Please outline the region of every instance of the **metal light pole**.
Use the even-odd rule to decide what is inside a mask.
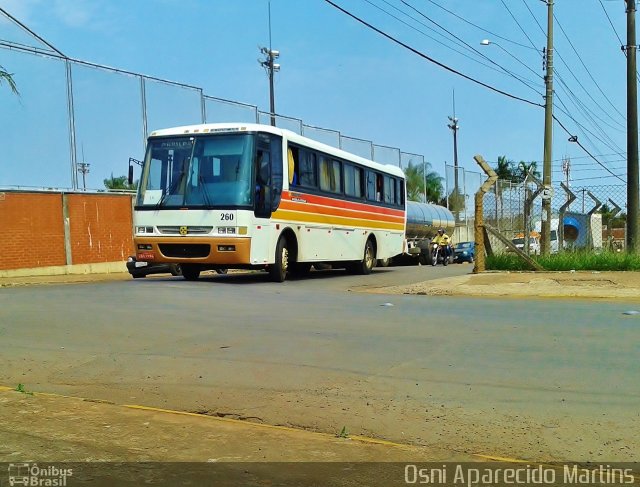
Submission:
[[[271,48],[271,5],[269,1],[269,48],[263,47],[260,50],[267,58],[258,61],[267,71],[269,79],[270,91],[270,116],[272,126],[276,126],[275,113],[274,77],[274,72],[279,71],[281,66],[273,61],[279,57],[280,52]]]
[[[279,51],[264,47],[262,47],[261,51],[267,58],[258,61],[267,71],[269,79],[270,91],[270,103],[271,125],[276,127],[275,114],[275,106],[274,83],[274,72],[280,71],[280,64],[274,63],[274,60],[279,57]]]
[[[77,171],[82,174],[83,190],[86,190],[86,176],[90,171],[89,169],[90,165],[89,163],[81,162],[77,164]]]
[[[550,235],[552,210],[551,206],[552,162],[553,122],[553,10],[554,0],[545,0],[548,8],[547,31],[546,64],[545,87],[546,85],[545,104],[544,147],[543,164],[543,183],[545,187],[545,192],[542,203],[541,246],[541,255],[548,255],[550,250]]]
[[[454,204],[456,205],[455,212],[454,211],[455,216],[456,224],[459,219],[459,199],[458,194],[459,194],[458,165],[457,133],[459,129],[458,120],[455,116],[455,91],[453,94],[453,117],[447,117],[451,123],[448,124],[448,128],[452,130],[453,134],[454,150],[454,193]]]
[[[640,250],[640,243],[638,239],[639,223],[639,189],[638,134],[637,93],[636,68],[636,58],[637,54],[635,16],[636,0],[626,0],[627,8],[627,43],[625,47],[627,56],[627,150],[628,154],[627,169],[627,230],[626,241],[627,251],[635,253]]]

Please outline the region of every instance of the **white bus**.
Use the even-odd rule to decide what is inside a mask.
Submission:
[[[232,268],[268,270],[273,281],[283,282],[289,274],[305,274],[313,264],[328,263],[361,274],[369,274],[377,259],[386,259],[403,252],[406,220],[404,174],[398,167],[376,163],[285,130],[265,125],[229,123],[196,125],[155,131],[149,137],[134,212],[134,242],[137,260],[155,263],[180,263],[184,279],[196,280],[202,271]]]

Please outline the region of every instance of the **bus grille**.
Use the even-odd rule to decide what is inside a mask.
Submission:
[[[186,235],[205,234],[209,234],[213,228],[212,226],[188,226]],[[157,226],[159,233],[169,235],[180,235],[180,226]]]
[[[162,254],[167,257],[178,258],[201,258],[208,257],[210,252],[210,244],[159,244],[159,248]]]

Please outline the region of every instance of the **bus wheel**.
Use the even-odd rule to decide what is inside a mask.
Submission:
[[[269,272],[271,280],[275,282],[283,282],[286,278],[289,267],[289,260],[290,254],[286,237],[281,236],[278,241],[276,248],[275,260],[274,264],[269,266]]]
[[[354,273],[362,275],[367,275],[371,273],[374,267],[376,261],[375,254],[375,248],[370,238],[366,243],[364,249],[363,260],[355,263],[351,266],[349,266],[349,270],[352,270]]]
[[[193,264],[182,264],[181,266],[182,274],[185,280],[190,281],[194,281],[198,279],[200,274],[200,266]]]

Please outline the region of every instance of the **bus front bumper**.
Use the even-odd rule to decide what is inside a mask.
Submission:
[[[223,265],[243,265],[250,264],[250,258],[251,238],[247,237],[240,238],[208,237],[134,237],[134,245],[137,261],[176,263],[193,263]]]

